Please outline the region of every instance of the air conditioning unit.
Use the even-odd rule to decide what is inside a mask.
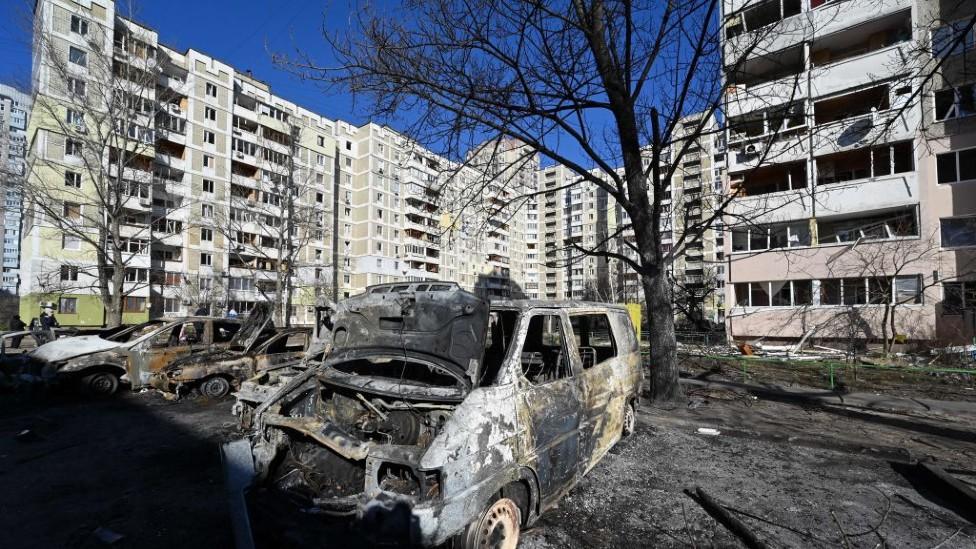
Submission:
[[[153,204],[150,198],[140,198],[139,201],[140,206],[145,207],[149,207]]]
[[[235,157],[236,155],[236,158],[242,159],[244,158],[244,154],[240,152],[236,152]]]

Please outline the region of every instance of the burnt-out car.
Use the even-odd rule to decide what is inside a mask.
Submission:
[[[247,518],[253,518],[259,541],[282,546],[301,543],[295,535],[351,546],[383,543],[432,546],[451,540],[460,547],[515,547],[520,531],[558,501],[623,436],[633,429],[641,376],[637,339],[626,308],[577,302],[508,301],[489,304],[451,283],[414,283],[376,286],[339,304],[334,323],[333,348],[321,365],[297,375],[255,410],[251,438],[224,446],[224,460],[232,494],[241,488],[244,495],[234,499],[236,536],[247,543]],[[269,528],[268,521],[300,521],[302,527]]]
[[[31,353],[29,359],[46,379],[80,383],[81,388],[91,394],[106,396],[115,393],[122,382],[127,382],[133,390],[145,387],[152,372],[160,369],[176,358],[208,349],[214,346],[227,346],[242,324],[238,320],[203,317],[187,317],[174,320],[153,320],[104,336],[83,336],[59,339],[41,346]]]
[[[153,375],[150,384],[161,391],[178,395],[187,390],[197,387],[202,395],[211,398],[222,398],[243,381],[266,371],[283,367],[302,358],[309,344],[311,332],[310,328],[291,328],[272,332],[262,337],[254,337],[244,341],[237,340],[227,348],[190,356],[177,360]]]

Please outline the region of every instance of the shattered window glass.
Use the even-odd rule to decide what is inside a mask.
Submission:
[[[570,317],[572,327],[579,350],[583,368],[588,369],[618,355],[617,348],[608,317],[604,314],[591,314],[589,315],[574,315]]]

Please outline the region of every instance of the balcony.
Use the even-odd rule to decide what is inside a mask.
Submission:
[[[878,19],[897,12],[912,8],[913,0],[839,0],[824,2],[807,12],[796,13],[796,5],[800,1],[782,0],[788,9],[779,9],[779,0],[766,1],[746,0],[726,0],[724,14],[734,14],[744,8],[750,9],[726,18],[725,25],[728,38],[724,45],[724,65],[733,65],[744,54],[750,51],[766,54],[794,46],[821,36],[825,36]],[[737,24],[744,25],[744,31],[737,35],[729,30]],[[781,14],[789,14],[781,19]]]
[[[818,216],[824,216],[864,212],[914,204],[919,202],[919,185],[917,172],[908,172],[873,178],[866,178],[828,185],[819,185],[815,187],[814,196]]]
[[[811,97],[820,97],[836,93],[859,86],[892,78],[903,72],[909,59],[909,44],[896,44],[868,53],[821,66],[810,70],[810,81]]]
[[[813,153],[818,156],[834,152],[848,150],[872,144],[898,141],[912,139],[919,124],[919,109],[910,108],[900,112],[898,108],[859,115],[818,125],[813,136]]]
[[[190,90],[190,86],[186,80],[170,75],[164,74],[160,74],[158,80],[158,84],[183,96],[187,96]]]
[[[155,158],[155,162],[159,165],[174,170],[182,172],[185,171],[185,162],[182,157],[174,156],[160,152],[158,152]]]

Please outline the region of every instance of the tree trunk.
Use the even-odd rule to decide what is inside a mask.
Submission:
[[[674,328],[674,321],[671,303],[670,288],[663,270],[659,270],[656,274],[642,274],[642,284],[644,289],[649,325],[648,339],[650,347],[650,358],[648,383],[651,400],[657,402],[674,402],[682,400],[683,392],[678,381],[678,366]]]

